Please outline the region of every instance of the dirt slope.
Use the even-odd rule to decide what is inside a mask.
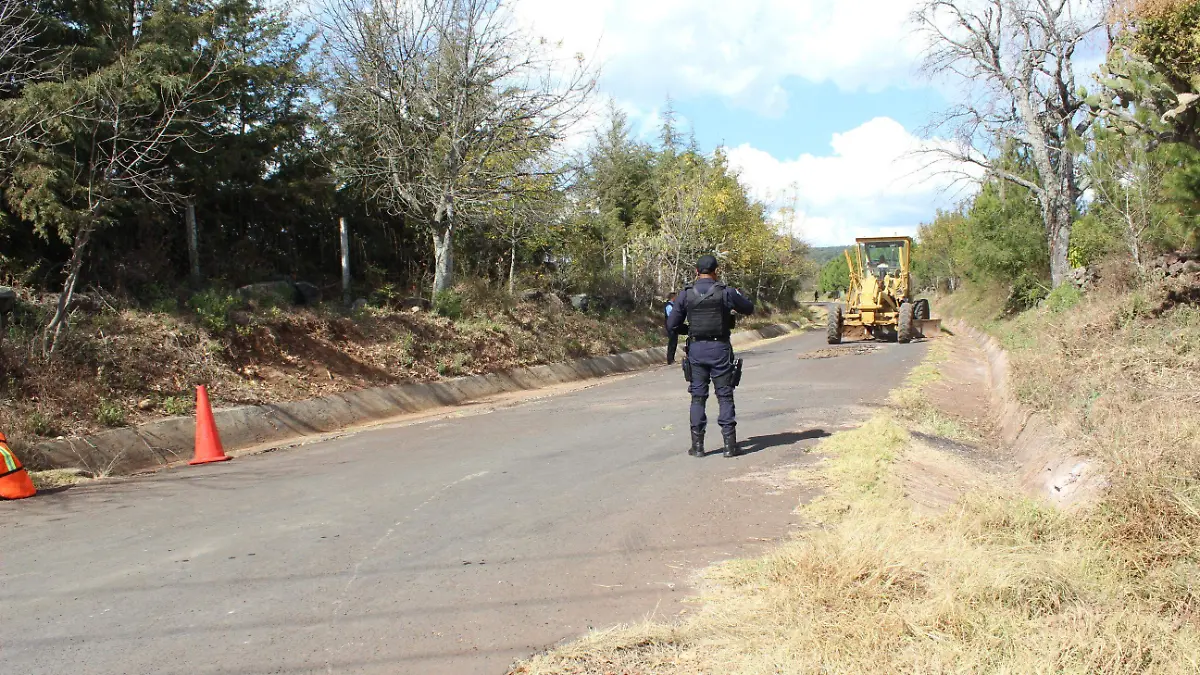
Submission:
[[[49,437],[80,434],[166,416],[191,413],[195,385],[208,384],[215,405],[249,404],[299,399],[365,387],[470,374],[639,349],[662,341],[658,318],[649,313],[602,316],[578,313],[554,303],[497,302],[486,310],[466,311],[454,319],[428,312],[369,307],[350,314],[325,305],[313,308],[242,307],[223,312],[219,321],[188,311],[148,311],[100,304],[90,312],[78,312],[70,334],[52,360],[37,355],[39,318],[48,310],[49,298],[26,297],[9,336],[0,348],[0,425],[18,445]]]

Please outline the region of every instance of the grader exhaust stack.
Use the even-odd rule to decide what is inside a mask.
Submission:
[[[931,319],[929,302],[925,299],[914,299],[911,287],[911,262],[912,240],[908,237],[858,238],[855,247],[844,252],[850,272],[850,282],[845,312],[839,305],[829,312],[827,342],[838,345],[844,338],[871,338],[906,343],[918,338],[940,335],[940,320]]]

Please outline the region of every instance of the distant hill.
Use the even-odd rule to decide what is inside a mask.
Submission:
[[[814,247],[809,250],[809,257],[819,265],[823,265],[841,254],[849,245],[841,246]]]

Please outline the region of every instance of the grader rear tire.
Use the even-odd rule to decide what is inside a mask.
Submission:
[[[827,344],[834,345],[840,344],[842,340],[843,320],[842,309],[840,305],[836,305],[828,311],[827,334]]]
[[[901,305],[899,312],[898,325],[898,342],[903,343],[909,343],[917,336],[914,318],[914,303],[906,302]]]
[[[919,299],[914,304],[914,315],[917,320],[928,320],[931,318],[930,305],[928,299]]]

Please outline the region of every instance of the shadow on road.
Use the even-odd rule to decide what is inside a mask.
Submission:
[[[745,455],[751,454],[772,448],[789,446],[807,440],[819,439],[829,437],[831,434],[822,429],[814,429],[801,432],[789,432],[751,437],[742,442],[740,454]]]
[[[61,485],[59,486],[38,488],[36,497],[41,497],[64,492],[72,489],[75,485]]]

